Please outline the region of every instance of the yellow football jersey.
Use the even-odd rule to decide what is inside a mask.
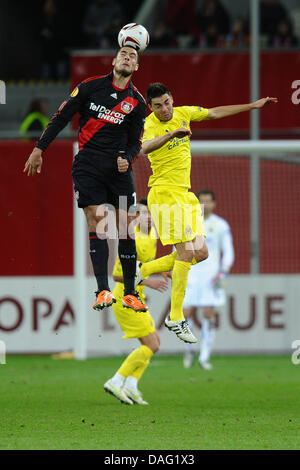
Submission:
[[[149,234],[146,234],[140,231],[139,227],[135,226],[135,230],[137,259],[143,263],[153,260],[156,256],[157,246],[157,238],[156,231],[154,227],[152,227]],[[115,287],[113,293],[117,300],[124,296],[124,283],[117,282]],[[113,276],[123,276],[122,266],[119,257],[117,257],[114,267],[113,272]],[[137,286],[136,290],[142,299],[143,296],[144,286]]]
[[[148,186],[152,187],[157,185],[174,186],[179,186],[187,188],[191,187],[190,181],[191,161],[190,138],[187,136],[183,138],[174,138],[165,143],[162,147],[148,154],[153,174],[150,176]],[[171,120],[165,122],[161,121],[152,113],[146,118],[143,138],[143,142],[156,138],[182,127],[190,128],[190,121],[203,121],[208,115],[209,111],[207,108],[203,108],[196,106],[173,107],[173,116]]]

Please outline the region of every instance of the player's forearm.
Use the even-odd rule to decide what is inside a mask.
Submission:
[[[43,151],[45,151],[51,143],[56,137],[59,133],[68,123],[68,121],[58,120],[52,120],[48,125],[44,132],[43,132],[36,145],[36,147],[42,150]]]
[[[172,134],[173,133],[169,132],[168,133],[156,138],[145,141],[142,145],[142,150],[144,154],[147,154],[152,152],[160,148],[167,142],[172,138]]]
[[[247,103],[249,104],[233,105],[215,107],[210,109],[209,112],[208,118],[211,119],[218,119],[235,115],[243,112],[247,112],[252,110],[254,108],[252,103]]]

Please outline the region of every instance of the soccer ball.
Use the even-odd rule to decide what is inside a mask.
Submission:
[[[118,42],[120,47],[129,46],[133,47],[139,52],[144,51],[147,47],[149,43],[150,38],[148,32],[145,27],[139,24],[133,23],[129,23],[123,27],[120,31],[118,35]]]

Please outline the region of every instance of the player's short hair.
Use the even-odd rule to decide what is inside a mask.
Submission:
[[[138,204],[138,206],[140,205],[144,205],[148,207],[147,198],[141,198],[138,202],[137,206]]]
[[[197,196],[198,198],[199,199],[201,195],[210,195],[213,201],[217,200],[216,199],[215,194],[212,190],[207,189],[203,189],[199,191]]]
[[[156,98],[161,96],[165,94],[167,94],[171,96],[171,93],[169,89],[163,84],[159,82],[155,82],[150,84],[146,92],[146,97],[147,101],[151,106],[151,102],[153,98]]]
[[[133,47],[129,45],[125,45],[127,46],[123,46],[117,49],[115,53],[114,58],[116,58],[118,54],[123,47],[129,47],[133,49],[135,52],[136,50],[137,56],[137,63],[139,63],[140,59],[140,55],[138,51]]]

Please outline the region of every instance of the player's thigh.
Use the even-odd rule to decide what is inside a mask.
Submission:
[[[98,206],[108,202],[108,198],[106,184],[106,176],[93,166],[88,164],[88,162],[80,161],[73,165],[72,174],[72,178],[73,180],[75,197],[79,208],[84,208],[90,206]]]
[[[132,207],[136,204],[136,195],[134,181],[133,177],[132,170],[125,173],[113,172],[109,178],[106,183],[108,190],[108,198],[110,203],[114,205],[115,208],[128,213]]]

